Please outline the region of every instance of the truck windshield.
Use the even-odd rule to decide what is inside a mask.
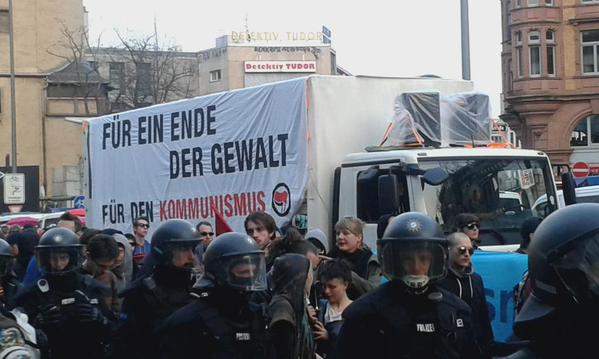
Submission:
[[[521,238],[519,233],[522,223],[531,216],[543,217],[557,209],[556,196],[548,161],[543,159],[483,158],[485,159],[458,159],[428,160],[421,162],[420,168],[424,170],[442,166],[448,173],[450,178],[440,186],[424,185],[423,191],[428,214],[434,215],[447,234],[455,230],[454,217],[460,213],[473,213],[481,219],[481,245],[519,244]],[[536,213],[535,203],[542,195],[549,199],[542,213]]]

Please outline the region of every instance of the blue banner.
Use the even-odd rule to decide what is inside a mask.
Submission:
[[[510,340],[513,335],[512,328],[515,316],[514,307],[514,295],[513,290],[515,285],[519,283],[527,269],[528,261],[528,256],[517,253],[476,251],[473,257],[474,268],[477,273],[481,275],[484,281],[486,297],[489,308],[489,312],[496,341],[500,341],[505,342]]]

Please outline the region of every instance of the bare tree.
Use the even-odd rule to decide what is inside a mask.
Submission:
[[[111,102],[123,105],[127,108],[136,108],[193,96],[193,82],[198,71],[197,56],[184,55],[177,46],[170,44],[163,45],[156,30],[154,34],[137,37],[125,37],[119,31],[115,31],[120,43],[119,48],[105,50],[109,53],[112,62],[123,62],[124,68],[116,94],[111,94]]]
[[[93,44],[90,40],[87,31],[83,28],[71,29],[64,22],[60,22],[62,38],[59,42],[50,47],[47,52],[52,55],[65,60],[66,65],[49,76],[50,87],[49,94],[51,98],[54,92],[61,97],[70,97],[82,99],[86,115],[91,115],[100,114],[107,111],[105,104],[106,100],[105,87],[107,83],[103,81],[98,72],[96,55],[99,48],[100,40],[100,36]],[[96,110],[92,111],[89,106],[91,101],[96,101]]]

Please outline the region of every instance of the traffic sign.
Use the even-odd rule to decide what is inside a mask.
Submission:
[[[4,202],[6,205],[15,204],[25,204],[25,175],[22,173],[6,173],[3,179],[4,183]]]
[[[573,165],[572,170],[573,176],[577,179],[585,179],[589,174],[590,168],[588,164],[584,162],[578,162]]]
[[[76,196],[73,200],[73,207],[76,208],[85,208],[84,202],[85,198],[85,196],[79,195],[80,196]]]

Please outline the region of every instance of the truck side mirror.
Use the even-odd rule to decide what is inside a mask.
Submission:
[[[396,213],[399,207],[398,177],[394,174],[389,174],[385,175],[378,176],[378,193],[379,215],[392,214]]]
[[[564,201],[566,205],[577,204],[575,188],[576,187],[576,183],[571,172],[566,172],[561,175],[562,181],[562,186]]]
[[[437,167],[428,170],[425,172],[422,178],[425,183],[434,186],[440,185],[449,179],[449,175],[445,169],[441,167]]]

